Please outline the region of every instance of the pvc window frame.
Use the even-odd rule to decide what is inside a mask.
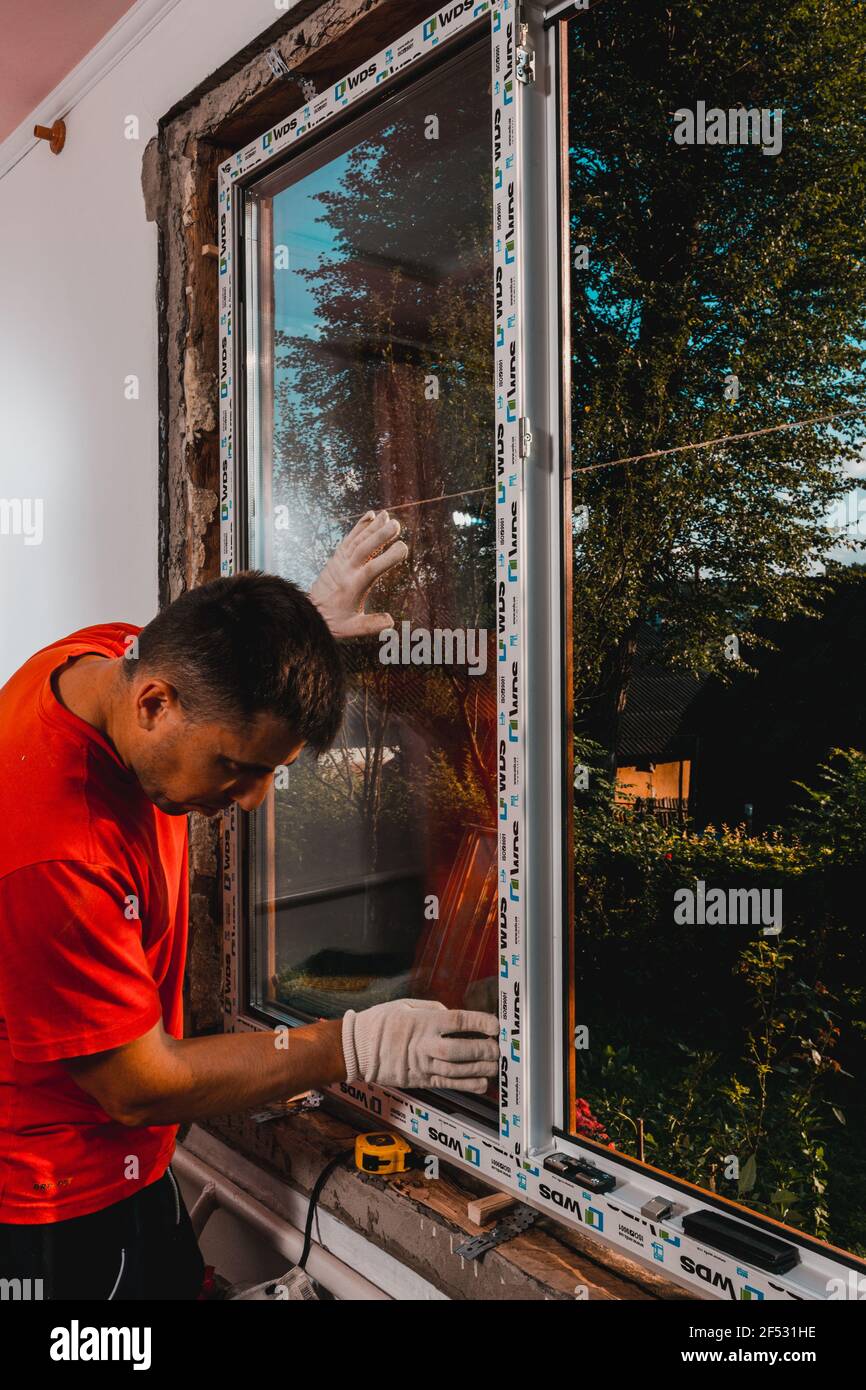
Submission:
[[[401,82],[454,52],[457,41],[488,34],[491,60],[494,285],[497,621],[499,761],[500,1102],[498,1132],[437,1094],[411,1095],[374,1085],[333,1086],[334,1095],[409,1139],[704,1297],[792,1301],[855,1297],[866,1263],[649,1167],[567,1134],[568,1051],[571,1035],[569,973],[571,771],[564,736],[570,599],[562,582],[565,537],[570,534],[569,419],[568,211],[560,192],[567,187],[567,89],[563,57],[570,14],[559,4],[459,0],[444,7],[223,162],[218,173],[221,516],[220,571],[225,576],[247,566],[255,522],[255,490],[250,483],[262,347],[245,327],[254,286],[244,255],[248,226],[244,190],[291,156],[362,112]],[[248,1031],[269,1026],[249,1008],[243,931],[253,826],[233,805],[222,819],[223,1005],[226,1031]],[[720,1208],[797,1246],[801,1262],[785,1276],[772,1276],[685,1236],[682,1214]],[[597,1195],[544,1169],[543,1160],[555,1151],[587,1159],[617,1179],[614,1193]],[[660,1224],[641,1210],[657,1196],[675,1205],[676,1215]],[[534,57],[534,78],[518,80],[518,49]]]

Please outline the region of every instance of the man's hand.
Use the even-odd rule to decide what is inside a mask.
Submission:
[[[372,586],[381,576],[406,559],[409,552],[405,542],[397,540],[401,524],[384,510],[378,513],[368,512],[339,544],[335,552],[311,587],[309,597],[324,617],[333,635],[338,638],[373,636],[394,625],[389,613],[365,613],[365,603]]]
[[[499,1068],[498,1019],[494,1015],[466,1010],[449,1010],[436,1001],[406,999],[377,1005],[360,1012],[348,1011],[343,1020],[342,1042],[348,1081],[364,1081],[403,1088],[434,1087],[482,1093]],[[477,1035],[473,1037],[451,1036],[460,1033]]]

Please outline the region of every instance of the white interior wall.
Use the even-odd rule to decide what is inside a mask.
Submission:
[[[67,144],[58,157],[42,141],[0,179],[0,499],[42,500],[42,543],[31,512],[29,534],[14,534],[15,516],[7,511],[6,535],[0,515],[0,684],[38,648],[84,625],[118,619],[143,624],[157,611],[157,230],[145,217],[140,178],[143,152],[160,118],[170,107],[283,14],[287,7],[272,0],[177,0],[131,51],[89,91],[67,116]],[[130,374],[139,377],[139,400],[126,400],[124,382]],[[125,117],[139,117],[140,139],[125,139]],[[152,12],[155,0],[138,0]]]

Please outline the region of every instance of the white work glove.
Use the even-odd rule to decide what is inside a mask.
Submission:
[[[406,999],[380,1004],[359,1012],[348,1010],[343,1019],[342,1042],[348,1082],[362,1080],[403,1089],[433,1087],[482,1093],[499,1068],[498,1018],[491,1014],[467,1010],[449,1010],[437,1001]],[[485,1034],[482,1038],[451,1037],[456,1033]]]
[[[325,619],[332,634],[338,638],[376,636],[384,630],[393,627],[393,619],[389,613],[365,613],[365,604],[368,594],[378,579],[407,558],[409,552],[405,542],[397,540],[401,529],[398,521],[389,517],[388,511],[372,512],[365,514],[348,535],[341,540],[334,553],[311,587],[309,597]]]

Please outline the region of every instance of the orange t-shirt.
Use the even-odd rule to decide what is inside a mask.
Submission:
[[[188,924],[187,819],[167,816],[150,802],[107,738],[62,705],[53,693],[49,676],[71,656],[89,653],[119,657],[140,629],[131,624],[112,623],[85,628],[35,653],[0,690],[0,1223],[50,1223],[94,1212],[131,1195],[161,1178],[172,1156],[177,1125],[130,1128],[113,1121],[94,1099],[77,1086],[60,1059],[104,1051],[140,1038],[162,1018],[165,1030],[178,1039],[183,1033],[182,988]]]

